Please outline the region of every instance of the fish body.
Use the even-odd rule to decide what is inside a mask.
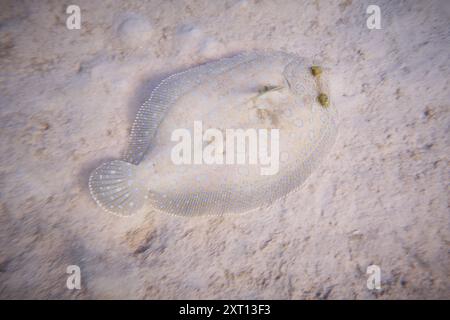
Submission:
[[[89,183],[91,194],[98,204],[107,211],[124,216],[131,215],[147,205],[165,212],[181,215],[221,214],[235,212],[243,212],[269,204],[300,186],[331,147],[337,132],[337,115],[332,100],[327,100],[326,108],[318,97],[330,94],[325,74],[306,59],[282,52],[266,53],[248,53],[207,63],[170,76],[161,82],[153,91],[150,97],[141,107],[131,130],[129,147],[122,159],[104,163],[92,172]]]

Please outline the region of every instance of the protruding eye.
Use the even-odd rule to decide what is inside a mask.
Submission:
[[[318,100],[320,104],[324,107],[328,107],[329,105],[329,99],[327,95],[323,93],[320,93],[318,97]]]
[[[319,66],[312,66],[311,68],[311,72],[313,76],[317,77],[321,75],[322,73],[322,68]]]

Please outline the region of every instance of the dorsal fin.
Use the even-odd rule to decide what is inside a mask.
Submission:
[[[153,138],[159,125],[170,108],[177,100],[181,96],[198,85],[205,81],[210,77],[226,72],[236,66],[254,60],[258,55],[254,53],[252,54],[242,54],[197,66],[182,72],[174,74],[163,80],[152,92],[149,98],[140,108],[133,123],[130,135],[129,146],[122,160],[135,164],[139,164],[142,160],[151,144]]]

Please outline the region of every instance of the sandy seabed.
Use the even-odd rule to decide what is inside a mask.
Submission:
[[[74,299],[106,298],[335,299],[377,299],[450,298],[449,132],[450,128],[450,1],[270,1],[266,0],[192,1],[0,1],[0,297]],[[332,71],[332,96],[340,115],[339,135],[331,152],[302,188],[270,206],[249,214],[187,219],[155,212],[122,219],[99,210],[86,188],[90,171],[106,160],[120,157],[126,147],[129,131],[138,107],[161,79],[172,73],[200,63],[254,49],[280,50],[323,61]],[[76,3],[81,9],[81,30],[66,29],[67,5]],[[381,8],[381,30],[368,30],[366,8],[373,3]],[[381,267],[381,290],[368,290],[366,268],[373,264]],[[81,270],[81,290],[68,290],[66,267],[77,264]]]

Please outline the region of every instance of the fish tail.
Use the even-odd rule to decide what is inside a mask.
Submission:
[[[147,193],[142,180],[137,177],[137,166],[127,162],[119,160],[114,160],[102,164],[91,173],[89,180],[89,187],[91,195],[98,205],[108,212],[121,216],[129,216],[135,213],[143,206]]]

